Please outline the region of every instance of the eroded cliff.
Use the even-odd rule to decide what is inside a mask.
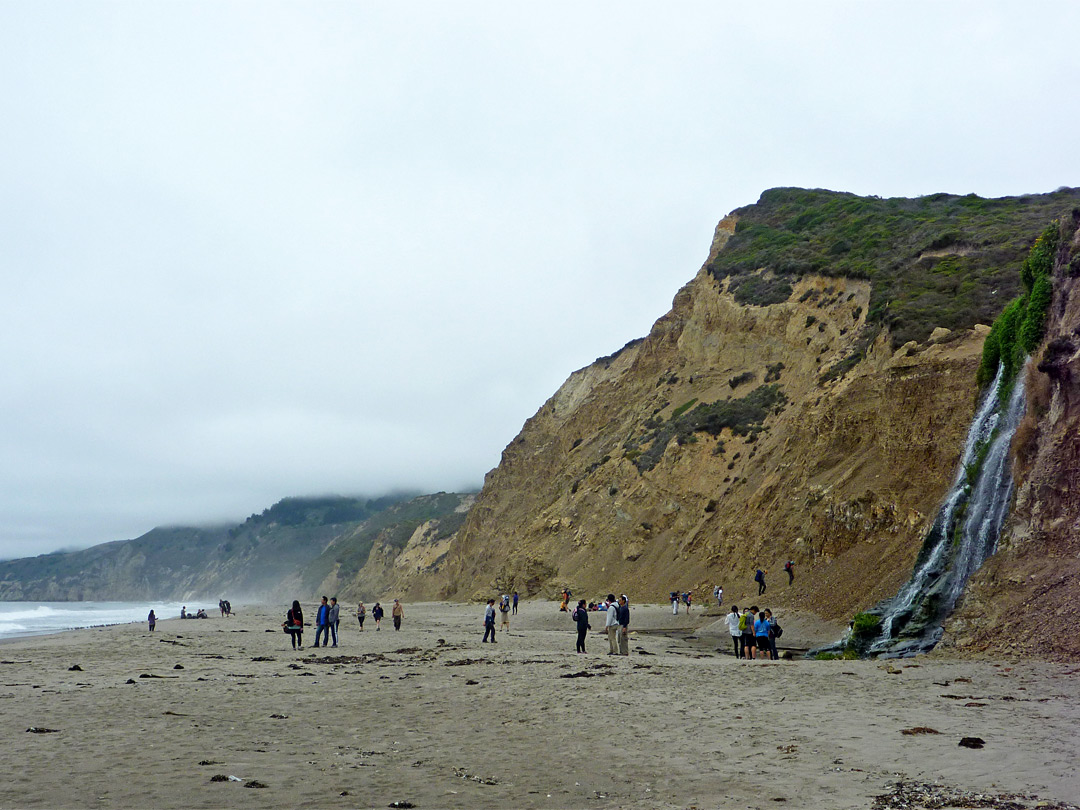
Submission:
[[[620,589],[640,600],[663,600],[670,589],[696,588],[700,594],[719,582],[736,601],[757,592],[752,580],[755,567],[770,569],[769,603],[805,607],[834,619],[894,593],[908,574],[937,503],[954,471],[975,400],[974,378],[985,328],[935,332],[931,339],[892,349],[887,332],[866,322],[871,286],[865,281],[808,274],[795,280],[786,301],[763,306],[737,304],[728,279],[718,281],[704,269],[675,296],[672,310],[655,324],[648,337],[573,374],[524,427],[490,475],[440,573],[444,596],[466,599],[496,589],[552,593],[566,586],[587,597]],[[721,250],[735,223],[730,217],[719,225],[711,252]],[[701,406],[709,406],[705,431],[684,425]],[[787,558],[795,561],[796,581],[789,588],[780,569]],[[776,392],[762,414],[753,408],[765,390]],[[770,272],[757,273],[767,285]]]

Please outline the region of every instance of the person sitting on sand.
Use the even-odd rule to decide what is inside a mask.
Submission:
[[[200,608],[196,614],[196,618],[201,619],[207,619],[208,616],[205,610]]]

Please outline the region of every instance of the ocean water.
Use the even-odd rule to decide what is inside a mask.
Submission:
[[[54,633],[74,629],[139,622],[144,623],[150,610],[154,610],[158,619],[179,618],[182,603],[120,602],[0,602],[0,639]],[[209,614],[211,605],[191,605],[193,611],[197,607],[203,607]],[[217,612],[216,603],[213,608]]]

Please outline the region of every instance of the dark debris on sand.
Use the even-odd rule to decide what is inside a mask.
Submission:
[[[1080,810],[1076,805],[1062,802],[1042,801],[1034,794],[1000,793],[989,793],[977,791],[967,791],[947,786],[905,781],[893,783],[889,793],[875,797],[871,810],[957,810],[971,808],[986,810],[1062,810]]]

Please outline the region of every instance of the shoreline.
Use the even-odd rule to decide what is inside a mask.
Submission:
[[[313,627],[305,627],[303,651],[292,652],[277,606],[247,605],[232,619],[161,620],[152,635],[143,624],[121,624],[5,640],[0,679],[5,749],[18,765],[0,791],[0,807],[381,807],[406,800],[417,807],[632,808],[739,807],[868,808],[900,779],[998,796],[1023,792],[1053,803],[1080,796],[1073,760],[1080,741],[1080,668],[1051,663],[953,661],[939,656],[891,661],[739,661],[731,656],[729,637],[719,636],[712,610],[673,618],[667,605],[633,605],[630,655],[608,657],[600,613],[595,613],[585,655],[575,654],[572,621],[549,601],[527,601],[495,645],[481,644],[483,606],[441,603],[407,604],[401,632],[386,619],[378,633],[369,617],[361,634],[350,604],[344,604],[339,648],[315,649]],[[781,614],[786,642],[804,644],[799,616]],[[978,751],[957,745],[964,736],[986,740]],[[940,733],[903,734],[919,727]]]

